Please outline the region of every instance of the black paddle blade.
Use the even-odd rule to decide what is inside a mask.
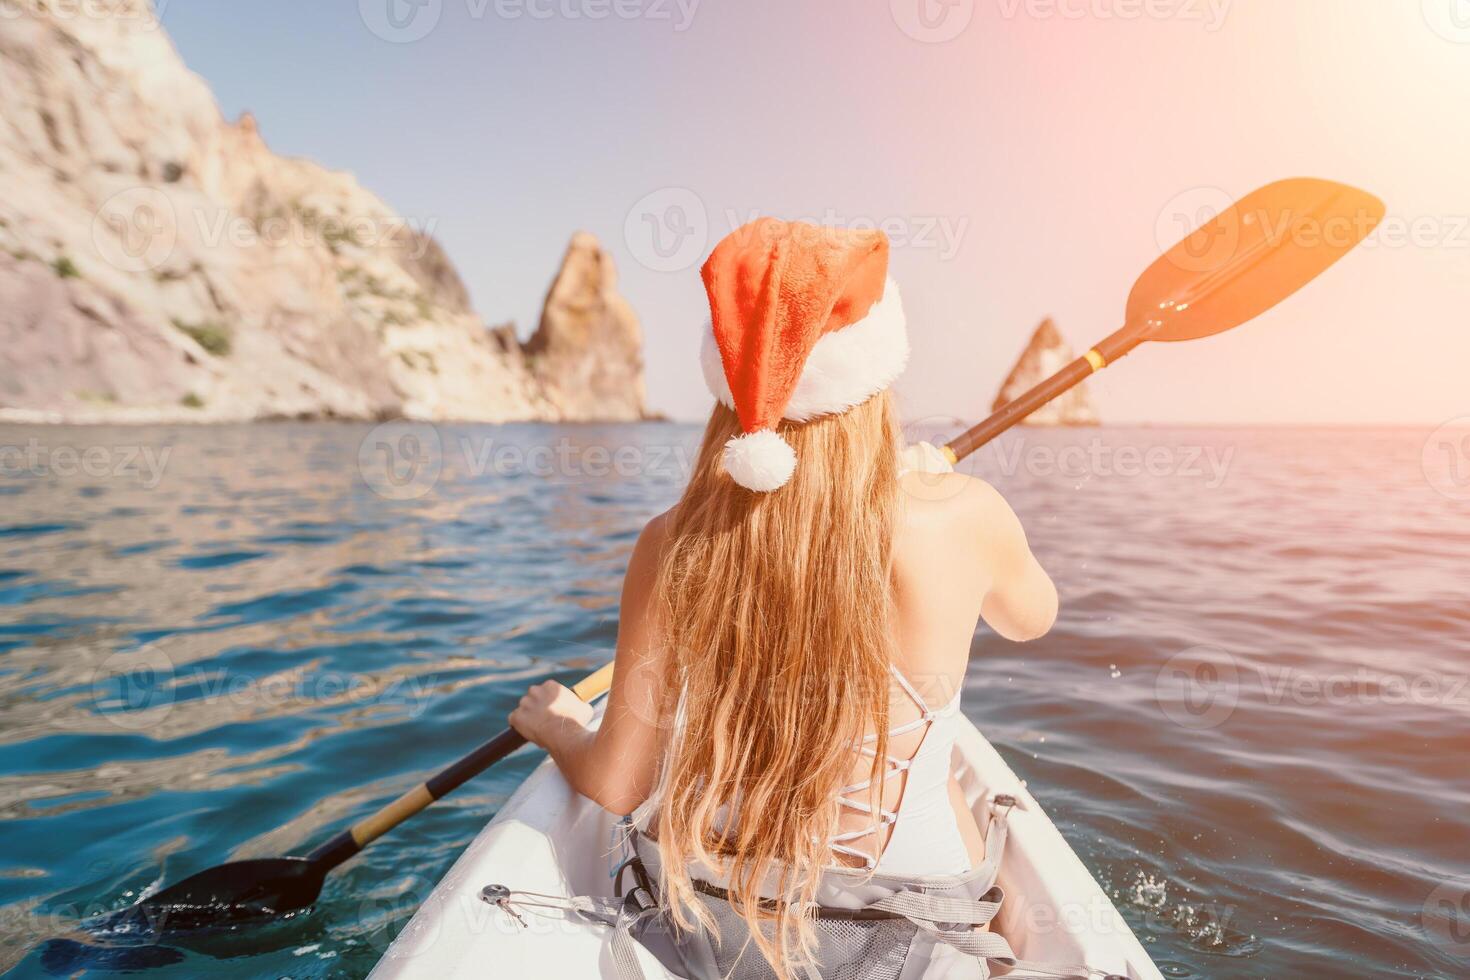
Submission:
[[[1322,273],[1371,233],[1386,214],[1383,202],[1367,192],[1335,182],[1313,178],[1295,178],[1272,183],[1249,194],[1209,220],[1163,255],[1137,281],[1127,303],[1127,324],[1147,328],[1143,340],[1179,341],[1195,339],[1226,331],[1270,309]]]
[[[327,869],[309,859],[288,857],[231,862],[207,869],[106,918],[101,927],[111,933],[154,936],[261,921],[310,906],[319,895]]]
[[[73,977],[89,972],[118,973],[140,972],[174,965],[184,960],[184,953],[170,947],[152,944],[140,945],[98,946],[67,939],[50,939],[41,947],[40,966],[50,976]]]

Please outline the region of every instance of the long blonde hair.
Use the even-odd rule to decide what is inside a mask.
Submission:
[[[815,940],[809,915],[838,822],[837,793],[852,777],[854,746],[869,732],[878,732],[872,793],[881,795],[892,653],[890,564],[898,493],[899,432],[890,394],[885,392],[842,414],[780,427],[800,461],[789,484],[771,493],[753,493],[735,484],[721,466],[722,446],[741,431],[734,412],[718,404],[706,429],[690,483],[673,515],[654,588],[667,674],[665,689],[679,699],[660,781],[657,832],[665,897],[680,928],[715,925],[697,895],[688,869],[695,860],[724,875],[731,905],[749,923],[752,939],[782,980],[811,966]],[[763,885],[776,900],[761,901]]]

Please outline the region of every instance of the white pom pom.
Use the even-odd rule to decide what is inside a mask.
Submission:
[[[773,430],[765,429],[732,438],[725,445],[723,459],[725,469],[738,484],[748,489],[759,492],[773,491],[787,483],[796,468],[796,458],[793,448]]]

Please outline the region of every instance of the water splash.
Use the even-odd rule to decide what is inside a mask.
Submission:
[[[1132,880],[1120,889],[1113,889],[1114,898],[1125,905],[1146,913],[1145,918],[1151,928],[1165,927],[1184,939],[1190,947],[1200,951],[1230,957],[1248,957],[1260,951],[1263,945],[1257,937],[1232,927],[1239,914],[1238,906],[1205,902],[1186,897],[1171,899],[1169,880],[1141,869],[1134,869]]]

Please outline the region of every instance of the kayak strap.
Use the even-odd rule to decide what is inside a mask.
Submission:
[[[610,949],[618,977],[627,980],[649,980],[638,958],[638,937],[650,923],[661,915],[661,910],[648,891],[638,888],[621,897],[579,896],[560,896],[513,890],[501,885],[490,885],[481,890],[480,899],[500,908],[523,928],[526,924],[520,911],[552,910],[571,914],[590,922],[612,927]]]

